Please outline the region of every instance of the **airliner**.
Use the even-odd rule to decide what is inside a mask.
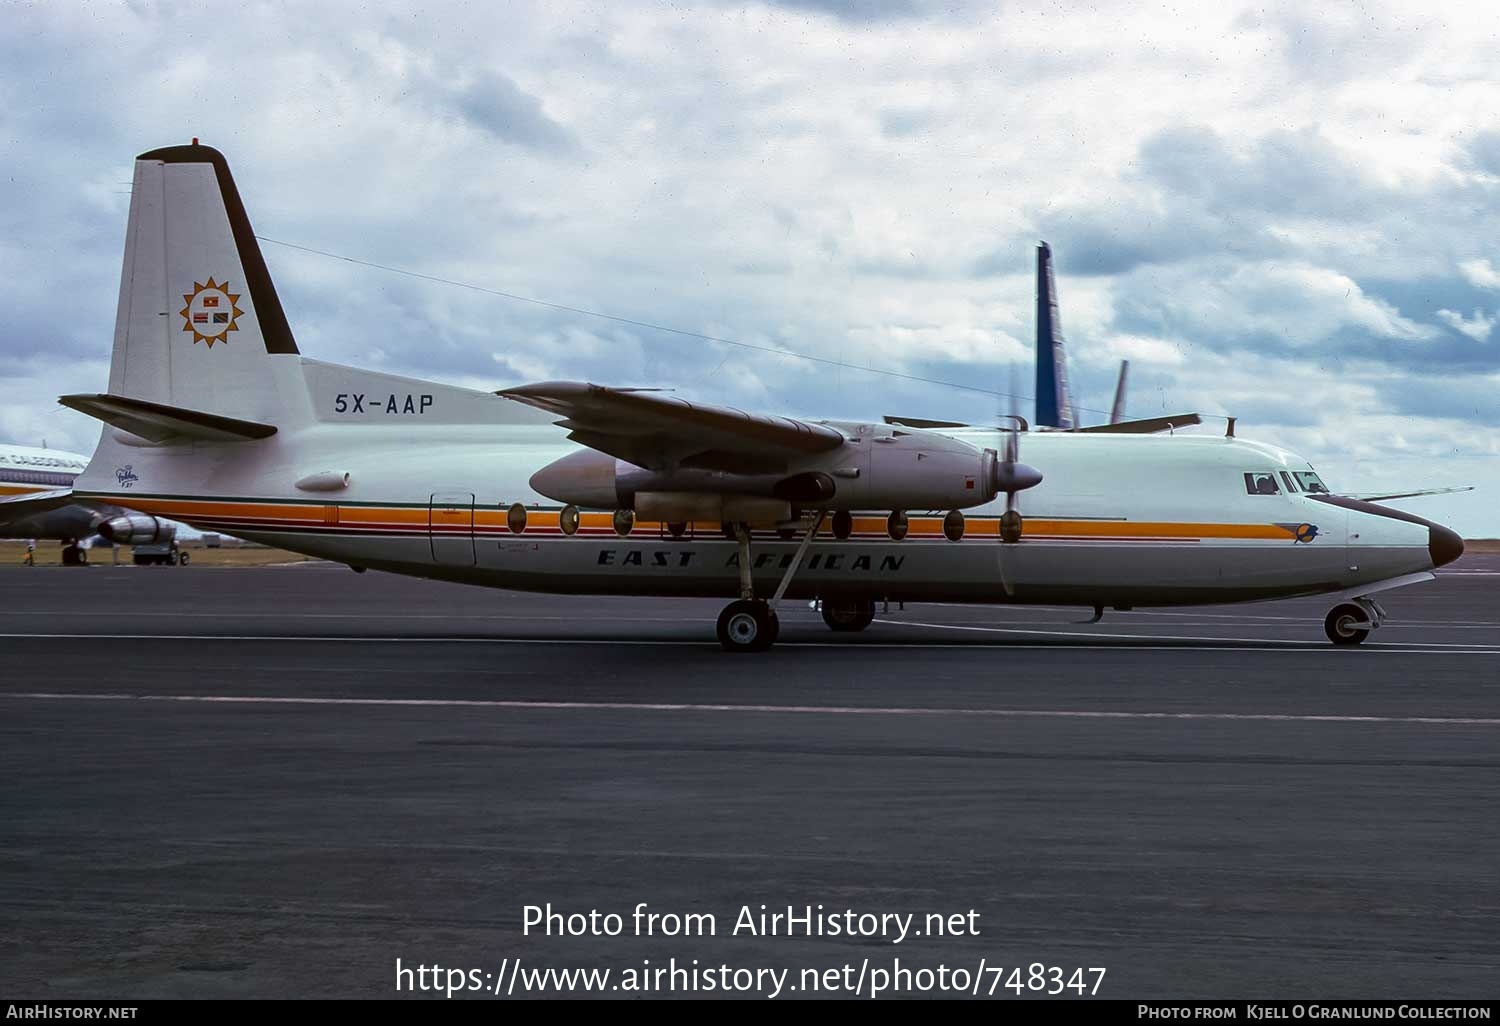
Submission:
[[[1330,608],[1323,627],[1335,645],[1357,645],[1385,619],[1376,595],[1427,579],[1464,551],[1460,536],[1438,523],[1332,491],[1308,461],[1283,448],[1233,436],[1029,430],[1019,415],[993,427],[796,419],[700,404],[665,392],[570,381],[536,382],[492,393],[317,361],[301,355],[224,156],[195,142],[144,152],[135,165],[108,392],[60,397],[60,403],[105,422],[98,448],[73,486],[36,501],[108,503],[367,569],[478,585],[559,593],[726,598],[715,633],[728,652],[764,651],[779,636],[778,603],[817,598],[828,628],[853,632],[869,626],[879,600],[1078,605],[1094,611],[1323,595]]]
[[[59,504],[37,498],[69,491],[90,460],[87,456],[58,450],[0,444],[0,538],[48,539],[61,541],[63,565],[81,565],[87,561],[86,550],[80,543],[99,534],[111,542],[127,544],[167,543],[175,537],[176,526],[150,516],[106,504],[85,505],[74,502]],[[129,485],[129,467],[124,467],[119,485]]]

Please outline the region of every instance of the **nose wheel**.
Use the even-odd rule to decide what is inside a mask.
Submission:
[[[1325,633],[1332,643],[1339,646],[1353,646],[1362,643],[1366,638],[1375,624],[1365,608],[1355,603],[1343,603],[1333,608],[1325,619]]]

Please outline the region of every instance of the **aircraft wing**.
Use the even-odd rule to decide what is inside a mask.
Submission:
[[[71,487],[0,497],[0,520],[9,520],[27,517],[69,505],[75,502]]]
[[[1473,486],[1459,486],[1406,491],[1395,493],[1343,493],[1348,498],[1371,502],[1434,495],[1455,493],[1473,490]]]
[[[780,471],[794,457],[837,449],[846,442],[843,433],[828,425],[746,413],[732,408],[710,406],[647,390],[612,388],[581,382],[554,381],[518,386],[496,394],[558,415],[573,441],[653,471],[688,468],[747,473]]]

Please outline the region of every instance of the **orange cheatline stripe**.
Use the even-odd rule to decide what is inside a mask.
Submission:
[[[362,526],[420,528],[433,524],[463,527],[471,513],[468,507],[383,507],[289,504],[270,502],[224,502],[209,500],[154,499],[113,496],[112,501],[127,502],[134,509],[181,519],[207,518],[220,519],[272,520],[293,524],[326,524],[333,522]],[[1156,521],[1093,521],[1028,517],[1025,532],[1032,537],[1179,539],[1283,539],[1294,536],[1293,530],[1279,525]],[[474,509],[471,521],[476,528],[508,528],[508,510]],[[942,537],[942,518],[916,517],[909,519],[909,537]],[[580,531],[613,531],[613,514],[600,512],[580,513]],[[885,518],[862,516],[854,518],[855,534],[882,536],[887,528]],[[998,520],[993,517],[969,518],[965,534],[972,536],[997,536]],[[557,529],[558,511],[528,510],[528,528]],[[720,530],[719,522],[692,522],[693,535],[717,536]],[[663,523],[639,521],[634,529],[643,534],[665,532]],[[825,524],[818,537],[832,537],[831,525]],[[21,494],[48,489],[18,489]]]

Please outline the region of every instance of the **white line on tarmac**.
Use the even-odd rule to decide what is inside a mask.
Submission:
[[[1184,641],[1245,643],[1247,639],[1240,637],[1168,636],[1154,634],[1123,634],[1115,633],[1026,629],[1022,628],[948,624],[877,619],[873,622],[891,625],[947,630],[1003,634],[1039,635],[1063,638],[1079,638],[1138,639],[1152,641]],[[1423,642],[1424,650],[1441,650],[1452,649],[1500,652],[1500,645],[1486,645],[1451,643]],[[1287,647],[1325,649],[1330,647],[1326,641],[1279,639],[1268,643],[1267,647]],[[1373,647],[1411,651],[1415,649],[1376,643]]]
[[[778,641],[777,648],[826,648],[853,651],[863,649],[929,650],[981,650],[989,646],[1006,651],[1030,650],[1082,652],[1268,652],[1347,655],[1360,649],[1381,651],[1390,654],[1474,655],[1493,656],[1500,654],[1500,646],[1463,646],[1441,647],[1430,643],[1424,647],[1371,643],[1356,647],[1344,647],[1318,642],[1269,641],[1255,645],[1242,638],[1225,639],[1239,644],[1185,645],[1155,645],[1163,638],[1145,635],[1096,635],[1035,631],[1026,633],[1063,638],[1117,637],[1128,638],[1138,637],[1146,644],[1046,644],[1019,642],[1000,646],[954,642],[904,642],[864,641],[850,642]],[[204,641],[280,642],[465,645],[531,645],[718,648],[712,640],[670,639],[627,639],[551,637],[383,636],[168,634],[48,633],[0,633],[0,639],[73,640]],[[1012,633],[1000,628],[963,628],[968,630]],[[1214,639],[1186,638],[1189,642]]]
[[[1383,724],[1408,724],[1500,727],[1500,718],[1315,714],[1232,713],[1098,710],[1048,710],[993,708],[818,706],[758,704],[597,702],[569,701],[449,699],[394,699],[273,696],[203,695],[135,695],[115,693],[66,693],[34,692],[4,694],[5,699],[55,701],[168,702],[240,705],[280,705],[465,708],[483,708],[556,711],[690,712],[900,716],[978,716],[996,718],[1056,718],[1069,719],[1285,722]]]

